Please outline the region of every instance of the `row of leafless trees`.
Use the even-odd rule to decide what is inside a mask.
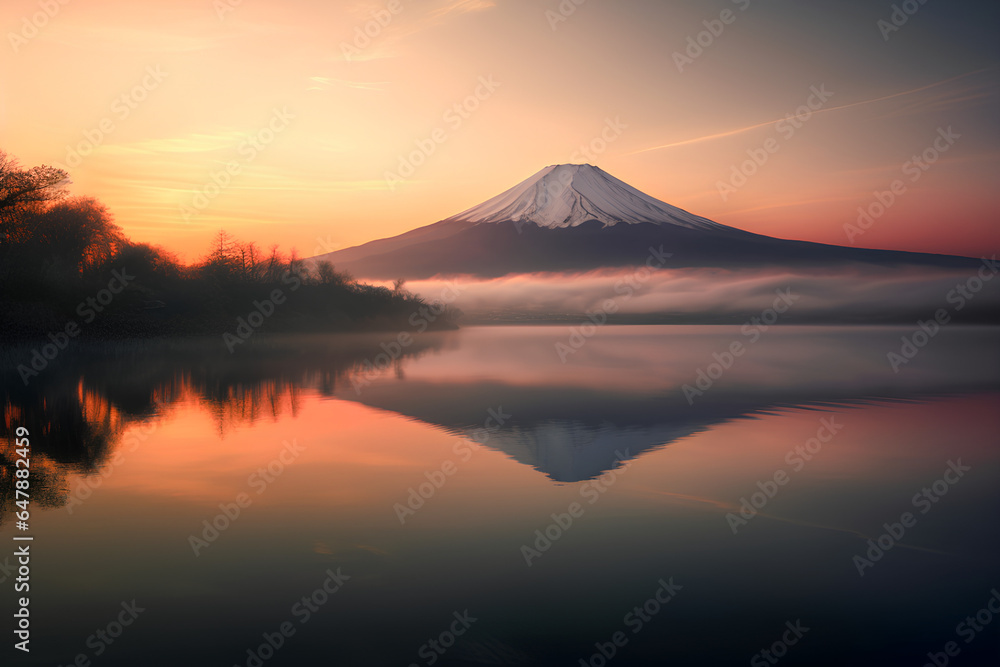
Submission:
[[[348,284],[353,282],[348,274],[336,271],[330,262],[321,262],[312,268],[300,258],[294,249],[288,257],[281,253],[277,244],[273,245],[265,252],[254,242],[242,242],[222,229],[213,239],[210,251],[198,267],[205,273],[218,279],[241,282],[258,283],[275,283],[288,271],[295,273],[304,280],[320,284]]]

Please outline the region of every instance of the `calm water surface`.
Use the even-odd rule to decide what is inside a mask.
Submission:
[[[381,371],[366,366],[393,337],[277,339],[230,357],[218,341],[187,341],[117,350],[112,356],[78,353],[24,387],[15,375],[6,379],[1,575],[4,610],[12,610],[13,428],[27,425],[32,438],[32,652],[15,664],[70,665],[82,655],[94,665],[605,665],[922,665],[954,641],[954,666],[997,664],[1000,615],[981,613],[999,586],[1000,358],[996,328],[946,328],[895,373],[886,359],[907,328],[785,327],[753,339],[734,327],[603,327],[576,349],[567,327],[494,327],[423,336]],[[746,351],[730,360],[724,353],[735,341]]]

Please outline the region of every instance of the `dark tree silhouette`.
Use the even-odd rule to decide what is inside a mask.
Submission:
[[[234,237],[224,230],[220,230],[213,238],[210,252],[202,262],[203,271],[208,275],[220,280],[227,280],[232,278],[237,271],[238,259],[238,242]]]
[[[24,224],[25,213],[35,212],[39,209],[39,205],[61,199],[66,193],[65,187],[68,183],[68,176],[65,171],[45,165],[38,166],[26,170],[21,168],[18,162],[4,151],[0,149],[0,243],[5,244],[24,241],[29,231]]]
[[[70,275],[88,273],[109,263],[125,244],[125,238],[120,227],[114,223],[112,215],[104,205],[92,197],[78,197],[55,202],[42,211],[27,216],[30,232],[29,243],[39,258],[43,258],[47,268],[56,272]]]
[[[150,245],[130,242],[103,203],[91,197],[65,197],[66,172],[44,166],[25,170],[0,150],[0,313],[0,341],[38,339],[69,327],[87,337],[118,339],[161,335],[241,332],[241,340],[255,334],[244,322],[254,310],[267,315],[264,331],[279,333],[403,328],[423,302],[397,285],[395,290],[359,284],[327,262],[315,266],[292,250],[285,256],[275,244],[267,254],[254,242],[243,242],[222,229],[215,235],[207,255],[195,266],[183,267],[172,254]]]
[[[327,260],[322,260],[316,264],[316,280],[319,284],[326,285],[345,285],[352,282],[350,275],[345,272],[340,272],[334,267],[333,263]]]

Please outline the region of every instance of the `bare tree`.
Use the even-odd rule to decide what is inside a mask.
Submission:
[[[220,230],[213,238],[211,249],[208,255],[203,262],[204,268],[219,278],[228,279],[239,270],[240,259],[238,249],[239,243],[234,237],[224,230]]]
[[[237,244],[237,251],[239,258],[239,267],[242,279],[246,282],[257,282],[261,276],[261,252],[256,243],[251,242]]]
[[[298,276],[301,280],[306,281],[309,279],[310,271],[304,260],[299,255],[297,249],[292,248],[289,257],[287,265],[287,269],[290,273]]]
[[[271,246],[269,255],[265,263],[263,279],[269,283],[274,283],[280,280],[283,270],[284,258],[280,252],[277,243]]]
[[[69,182],[67,173],[60,169],[44,165],[25,170],[21,168],[16,160],[0,149],[0,243],[18,243],[26,241],[31,235],[31,230],[25,224],[25,216],[29,213],[36,213],[43,208],[45,203],[58,200],[66,195],[65,187]]]

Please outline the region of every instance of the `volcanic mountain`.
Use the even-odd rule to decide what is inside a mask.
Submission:
[[[781,239],[750,233],[697,216],[647,195],[593,165],[552,165],[498,196],[445,220],[393,237],[314,257],[315,262],[326,260],[362,279],[416,279],[459,274],[495,277],[513,273],[570,271],[643,265],[652,249],[670,254],[669,267],[794,267],[854,264],[880,265],[911,265],[942,268],[975,267],[979,261],[955,256],[855,248]]]

